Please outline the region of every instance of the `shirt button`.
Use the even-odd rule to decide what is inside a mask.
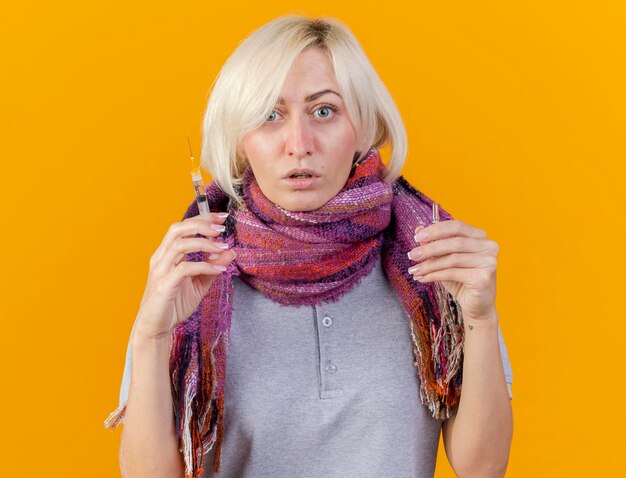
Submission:
[[[329,361],[325,367],[325,369],[327,372],[332,374],[336,372],[337,371],[337,367]]]
[[[327,327],[330,327],[332,324],[332,320],[329,316],[325,316],[322,321],[323,325]]]

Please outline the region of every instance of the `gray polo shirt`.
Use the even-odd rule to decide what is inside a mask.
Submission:
[[[397,295],[388,281],[379,258],[376,268],[337,302],[313,306],[283,306],[270,300],[238,278],[234,278],[233,313],[227,363],[221,471],[216,476],[211,469],[215,447],[205,456],[204,477],[287,478],[317,478],[322,476],[347,478],[390,477],[398,478],[433,477],[442,420],[435,420],[419,398],[419,379],[416,373],[408,318]],[[129,344],[120,394],[120,404],[127,399],[132,363],[131,349]],[[508,390],[511,398],[512,372],[502,335],[499,329],[500,348]]]

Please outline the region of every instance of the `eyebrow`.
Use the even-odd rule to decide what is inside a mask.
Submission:
[[[309,95],[305,97],[305,102],[309,102],[313,101],[322,96],[326,94],[331,93],[336,95],[340,98],[342,98],[340,94],[333,90],[329,89],[326,89]],[[281,96],[278,101],[278,104],[284,104],[284,100]]]

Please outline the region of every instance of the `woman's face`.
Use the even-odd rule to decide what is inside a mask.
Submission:
[[[349,176],[354,155],[357,150],[355,130],[347,112],[337,84],[331,61],[323,51],[317,48],[304,50],[295,60],[287,76],[281,92],[281,99],[263,125],[243,137],[243,148],[258,184],[265,196],[274,203],[290,211],[310,211],[321,207],[336,195],[344,186]]]

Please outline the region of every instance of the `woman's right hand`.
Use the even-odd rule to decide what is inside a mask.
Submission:
[[[157,339],[167,338],[174,327],[189,318],[196,309],[217,276],[222,273],[235,257],[235,253],[224,243],[209,239],[219,236],[223,230],[227,213],[210,213],[210,219],[199,215],[171,224],[160,245],[150,259],[148,279],[136,321],[134,334],[139,334],[142,338]],[[185,260],[185,253],[204,251],[213,254],[214,259],[208,261],[193,262]],[[195,237],[197,233],[207,237]]]

